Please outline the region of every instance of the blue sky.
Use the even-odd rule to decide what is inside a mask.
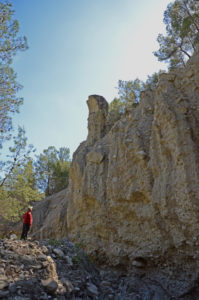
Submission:
[[[78,146],[87,136],[87,125],[88,109],[86,103],[89,95],[94,94],[103,95],[109,103],[117,94],[117,80],[132,80],[138,77],[144,80],[147,76],[160,69],[165,69],[164,64],[158,62],[152,53],[159,48],[156,40],[158,33],[164,32],[163,13],[170,1],[166,0],[55,0],[12,0],[15,11],[15,15],[20,25],[20,33],[27,36],[29,46],[28,50],[17,55],[14,61],[14,68],[18,75],[18,80],[24,87],[20,94],[24,99],[24,103],[20,113],[13,118],[15,126],[21,125],[25,127],[29,142],[35,145],[39,153],[52,144],[57,148],[64,146],[69,147],[72,154]]]

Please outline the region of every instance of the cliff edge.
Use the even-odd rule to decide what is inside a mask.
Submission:
[[[189,283],[197,278],[199,269],[198,267],[199,253],[198,249],[199,239],[199,113],[199,54],[195,54],[189,61],[185,69],[162,74],[156,91],[149,90],[142,93],[139,106],[122,118],[110,129],[107,119],[107,101],[102,97],[94,95],[89,97],[88,102],[89,111],[87,140],[81,144],[74,154],[71,168],[69,188],[69,199],[67,211],[67,223],[69,237],[83,245],[87,252],[100,262],[119,267],[126,266],[132,270],[139,268],[162,269],[176,281],[176,274],[178,274],[179,286],[185,275],[192,278]],[[174,288],[170,287],[172,293],[177,296],[175,283]]]

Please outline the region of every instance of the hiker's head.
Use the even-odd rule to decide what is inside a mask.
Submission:
[[[31,211],[32,211],[33,207],[32,206],[28,206],[28,210]]]

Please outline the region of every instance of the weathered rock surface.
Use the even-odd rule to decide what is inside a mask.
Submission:
[[[67,235],[67,222],[66,215],[68,200],[68,194],[67,189],[48,197],[37,203],[35,203],[32,214],[33,214],[34,225],[31,230],[31,238],[43,239],[51,237],[58,238],[63,237]]]
[[[88,126],[88,130],[87,145],[91,145],[101,138],[106,134],[108,129],[107,125],[107,121],[106,121],[108,113],[108,104],[105,99],[101,96],[95,95],[91,96],[90,96],[87,102],[89,109]]]
[[[19,241],[16,239],[5,239],[0,241],[0,299],[48,299],[48,294],[45,293],[46,287],[43,283],[43,281],[51,281],[57,284],[55,289],[50,288],[46,291],[50,294],[61,293],[65,292],[64,286],[58,278],[55,262],[53,260],[48,254],[48,249],[44,246],[39,248],[39,242],[23,241]]]
[[[177,297],[187,292],[198,278],[199,270],[198,262],[199,258],[198,246],[199,242],[199,212],[198,208],[199,200],[199,54],[195,54],[188,62],[186,68],[160,76],[158,87],[156,91],[147,91],[142,93],[139,106],[120,120],[110,129],[106,120],[107,110],[107,104],[104,98],[99,96],[91,96],[88,101],[89,111],[87,140],[81,144],[74,154],[71,168],[69,190],[69,199],[67,211],[67,225],[70,238],[83,244],[86,251],[94,257],[97,261],[119,267],[128,266],[128,270],[140,269],[147,270],[153,278],[157,277],[161,286],[172,296]],[[169,283],[164,279],[170,277]]]

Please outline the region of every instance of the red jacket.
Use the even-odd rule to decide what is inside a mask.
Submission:
[[[24,215],[23,218],[23,222],[24,224],[28,224],[30,227],[32,224],[33,220],[32,216],[31,211],[27,211]]]

